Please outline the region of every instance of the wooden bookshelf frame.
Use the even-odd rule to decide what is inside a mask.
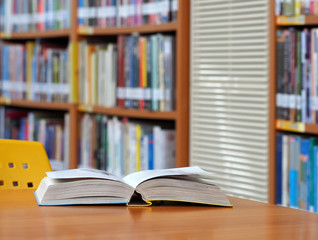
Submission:
[[[18,107],[28,109],[35,109],[65,111],[70,114],[70,140],[69,144],[70,150],[70,168],[76,168],[78,159],[79,121],[80,114],[87,113],[96,113],[124,117],[140,119],[171,121],[175,121],[176,139],[176,167],[189,166],[189,74],[190,70],[189,66],[190,22],[190,0],[183,0],[178,2],[178,18],[176,22],[172,22],[156,25],[146,25],[130,27],[99,28],[85,27],[78,27],[77,10],[77,1],[71,1],[70,18],[70,29],[35,32],[7,33],[0,33],[0,40],[16,40],[47,39],[62,38],[68,38],[68,42],[77,46],[80,39],[93,36],[114,36],[122,34],[128,34],[139,33],[143,34],[160,32],[173,33],[176,39],[176,110],[171,112],[156,112],[115,108],[106,108],[98,106],[86,106],[81,104],[63,103],[50,103],[20,100],[0,99],[0,105],[7,106]],[[78,81],[78,64],[75,62],[73,74]]]
[[[269,34],[270,32],[269,41],[269,110],[268,108],[269,113],[268,144],[268,175],[269,173],[268,180],[268,202],[274,204],[275,204],[276,194],[276,130],[275,125],[276,127],[276,30],[275,7],[275,0],[270,0],[270,15],[269,13],[270,21],[270,25]]]
[[[311,124],[299,122],[293,122],[282,120],[276,119],[276,51],[276,32],[277,28],[285,27],[299,26],[303,27],[308,26],[318,26],[318,16],[292,16],[288,17],[284,16],[275,16],[275,0],[270,0],[271,8],[271,21],[270,26],[271,30],[270,47],[270,110],[271,114],[270,118],[269,137],[269,164],[270,168],[269,175],[269,202],[275,204],[276,194],[276,134],[279,132],[309,134],[318,135],[318,124]]]
[[[172,23],[167,23],[156,25],[147,25],[128,27],[114,27],[104,28],[82,27],[78,27],[77,33],[82,36],[88,36],[95,35],[93,36],[114,35],[126,34],[141,33],[147,33],[168,32],[173,32],[178,30],[178,26],[176,22],[170,22]]]
[[[275,19],[276,17],[276,25],[279,26],[305,26],[303,25],[309,26],[318,25],[318,16],[314,15],[313,16],[309,15],[308,16],[304,15],[299,15],[301,16],[274,16]]]
[[[58,38],[68,38],[70,35],[71,30],[69,29],[63,29],[61,30],[53,30],[38,32],[20,32],[4,33],[4,32],[0,34],[0,39],[15,40],[20,40],[35,39],[39,39]]]
[[[155,119],[166,120],[176,120],[177,116],[177,115],[176,111],[168,112],[162,112],[158,111],[154,112],[129,109],[119,108],[108,108],[100,106],[92,106],[83,104],[79,104],[78,107],[78,111],[84,113],[103,114],[107,115],[125,117],[141,119],[152,119],[157,120]]]

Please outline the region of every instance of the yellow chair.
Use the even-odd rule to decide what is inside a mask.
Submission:
[[[43,145],[39,142],[0,139],[0,189],[6,190],[11,189],[28,189],[35,190],[38,186],[42,178],[46,176],[45,172],[52,171],[46,152]]]

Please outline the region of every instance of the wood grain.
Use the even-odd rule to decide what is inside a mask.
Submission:
[[[234,204],[233,208],[197,206],[177,206],[143,207],[107,206],[77,206],[39,207],[36,203],[32,191],[23,190],[19,191],[0,191],[0,239],[4,240],[9,239],[245,239],[268,239],[272,240],[279,239],[317,239],[318,233],[318,215],[313,213],[253,201],[230,197],[230,201]]]

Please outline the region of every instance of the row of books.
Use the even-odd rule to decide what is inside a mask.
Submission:
[[[69,158],[68,145],[69,147],[69,114],[63,114],[55,112],[39,111],[32,111],[28,112],[23,110],[11,108],[0,107],[0,138],[33,141],[40,141],[44,146],[51,164],[53,170],[59,170],[68,168]]]
[[[174,71],[175,65],[175,57],[174,36],[155,35],[143,36],[135,35],[118,37],[117,45],[113,44],[92,43],[86,41],[80,42],[79,46],[80,50],[79,64],[80,68],[79,77],[79,99],[80,103],[98,105],[109,107],[116,107],[132,109],[141,109],[155,111],[171,111],[175,109],[175,75]]]
[[[176,21],[178,8],[178,0],[101,0],[97,1],[91,0],[78,0],[78,26],[104,27],[127,26],[136,26],[146,24],[158,24],[165,23],[169,21]]]
[[[275,1],[276,7],[276,16],[289,16],[308,15],[318,15],[318,1],[316,0],[277,0]]]
[[[175,167],[175,130],[168,129],[164,129],[158,125],[153,125],[129,120],[125,118],[120,120],[116,117],[111,117],[104,115],[98,115],[84,114],[80,122],[80,140],[79,167],[91,167],[104,170],[122,176],[137,171],[151,169],[161,169]]]
[[[314,212],[318,212],[318,155],[318,138],[310,138],[292,135],[281,134],[277,134],[276,139],[277,144],[276,149],[276,203],[284,206],[288,206],[294,208],[298,208]]]
[[[302,30],[291,28],[290,29],[280,30],[277,31],[277,60],[276,58],[277,68],[276,70],[277,76],[276,80],[277,86],[276,105],[277,109],[277,118],[280,119],[308,123],[318,123],[318,60],[317,56],[318,52],[318,29],[308,29],[306,28]]]
[[[69,0],[64,1],[58,0],[0,0],[0,31],[7,32],[15,32],[38,31],[65,29],[70,27],[70,7],[71,1]]]
[[[69,55],[68,48],[54,44],[29,41],[25,43],[14,43],[0,42],[0,58],[1,96],[7,98],[14,99],[40,101],[55,102],[68,102],[70,94],[69,73]]]

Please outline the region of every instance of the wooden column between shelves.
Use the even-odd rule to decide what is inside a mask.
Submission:
[[[269,131],[268,138],[269,136],[268,143],[268,202],[274,204],[276,195],[275,197],[276,176],[275,171],[276,173],[275,165],[276,159],[275,151],[276,153],[276,93],[275,95],[276,87],[276,33],[275,10],[275,0],[271,0],[269,8],[270,13],[269,15],[270,19],[269,25],[270,23],[269,50],[269,111],[269,117],[268,115],[269,123],[268,127]]]
[[[77,10],[78,6],[77,5],[78,1],[71,1],[70,18],[70,42],[78,42],[78,37],[79,37],[77,33]]]
[[[176,91],[177,96],[176,97],[177,101],[176,108],[177,112],[176,125],[176,166],[178,167],[189,166],[189,84],[190,64],[189,66],[190,32],[190,0],[183,0],[179,1],[178,12],[178,23],[176,35]]]
[[[77,97],[75,97],[76,100],[70,109],[69,113],[70,115],[70,133],[69,158],[70,156],[69,168],[77,168],[78,160],[78,140],[79,132],[78,134],[79,129],[78,122],[78,115],[79,115],[77,107]],[[73,44],[75,48],[76,47],[79,39],[79,37],[77,33],[77,7],[78,1],[71,1],[70,18],[70,31],[69,44]],[[72,75],[74,79],[72,80],[77,82],[78,80],[78,73],[77,54],[75,54],[71,59],[75,62],[72,63],[74,68],[71,70],[74,71]],[[74,91],[74,89],[71,90]]]

